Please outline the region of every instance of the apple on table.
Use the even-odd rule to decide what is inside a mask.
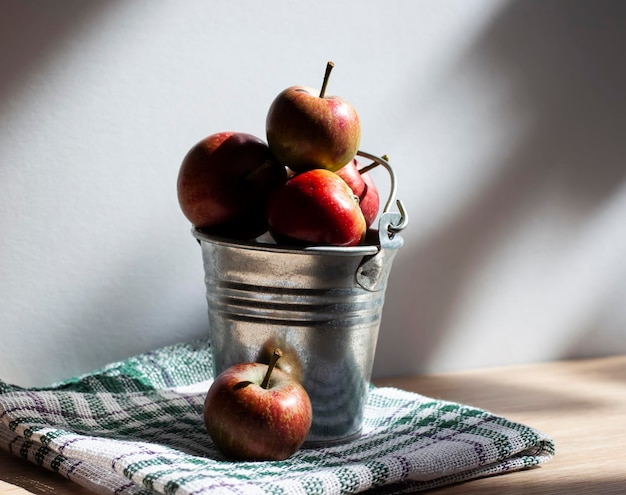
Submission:
[[[216,447],[229,459],[257,461],[266,460],[284,460],[297,451],[303,444],[309,432],[312,421],[312,408],[309,396],[302,385],[286,373],[275,367],[277,361],[282,355],[280,348],[276,348],[268,365],[254,362],[236,364],[222,372],[211,385],[205,399],[203,413],[205,426]]]

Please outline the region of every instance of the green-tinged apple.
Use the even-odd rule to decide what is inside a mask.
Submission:
[[[277,159],[294,171],[299,172],[316,168],[321,168],[333,171],[338,170],[355,157],[360,143],[361,133],[360,121],[357,112],[351,104],[342,98],[325,94],[329,76],[334,64],[329,61],[321,91],[305,86],[293,86],[284,90],[275,98],[270,107],[266,119],[266,133],[268,145]]]
[[[366,222],[358,203],[358,199],[344,180],[335,173],[324,169],[313,169],[293,176],[274,190],[268,202],[267,216],[270,233],[278,243],[317,245],[346,246],[357,246],[364,238],[366,231]]]
[[[253,238],[267,231],[267,225],[264,213],[267,199],[275,187],[287,179],[287,169],[275,160],[266,143],[257,137],[246,133],[236,132],[220,132],[206,137],[191,148],[183,159],[179,172],[177,184],[178,200],[183,213],[194,226],[209,233],[240,239],[248,239]]]
[[[353,160],[336,172],[350,187],[354,193],[359,199],[359,205],[365,219],[367,228],[372,225],[378,214],[380,206],[380,201],[378,189],[373,179],[367,171],[361,172],[362,167],[356,159]]]
[[[204,421],[206,429],[217,448],[229,459],[254,461],[275,460],[284,460],[296,452],[303,444],[310,429],[312,420],[312,407],[308,394],[300,383],[274,366],[282,354],[278,348],[274,351],[272,360],[268,365],[259,363],[244,363],[233,365],[218,376],[209,389],[204,404]]]

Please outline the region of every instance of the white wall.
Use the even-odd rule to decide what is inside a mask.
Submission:
[[[4,0],[0,22],[0,334],[0,379],[23,385],[43,385],[152,348],[202,335],[207,327],[200,251],[176,202],[175,183],[180,162],[188,148],[205,135],[222,130],[246,131],[264,138],[264,116],[275,94],[291,84],[319,85],[327,59],[336,62],[328,92],[345,96],[359,111],[363,127],[362,150],[389,155],[400,181],[398,195],[408,207],[411,221],[391,275],[374,372],[379,376],[626,352],[626,70],[623,62],[625,3],[604,1],[329,1],[79,1],[31,2]]]

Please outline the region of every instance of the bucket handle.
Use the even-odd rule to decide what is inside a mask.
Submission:
[[[369,159],[375,162],[361,169],[361,174],[366,169],[368,170],[378,165],[383,166],[389,174],[390,178],[390,188],[388,198],[382,211],[383,215],[391,212],[394,201],[400,215],[388,215],[391,221],[387,222],[386,230],[389,238],[393,238],[395,234],[403,230],[408,225],[408,215],[404,206],[401,200],[396,198],[397,183],[395,173],[393,169],[386,159],[374,155],[358,149],[357,155]]]
[[[365,257],[355,273],[355,278],[358,285],[369,291],[377,291],[384,290],[389,274],[392,262],[398,249],[403,245],[402,236],[395,236],[408,225],[408,215],[401,200],[396,200],[396,176],[392,168],[386,159],[358,150],[357,155],[370,159],[373,163],[360,170],[365,171],[378,165],[382,165],[389,173],[391,182],[389,196],[380,216],[378,233],[379,237],[380,248],[377,254]],[[390,211],[395,201],[398,211]]]

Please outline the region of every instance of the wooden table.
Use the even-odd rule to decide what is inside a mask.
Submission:
[[[480,407],[541,430],[553,438],[557,448],[557,454],[552,461],[538,468],[464,483],[431,491],[432,494],[443,495],[461,494],[504,495],[511,494],[538,495],[579,494],[592,495],[626,494],[626,355],[588,360],[568,361],[422,376],[376,380],[378,386],[394,386],[433,397],[456,401]],[[0,456],[0,495],[91,495],[87,490],[50,472],[2,452]]]

